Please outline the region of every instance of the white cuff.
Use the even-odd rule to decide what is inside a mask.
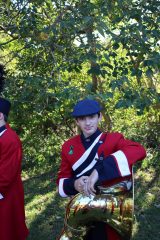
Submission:
[[[125,154],[120,150],[116,152],[112,154],[110,154],[114,156],[118,166],[120,172],[122,177],[125,176],[127,176],[131,174],[131,172],[129,167],[127,158]]]
[[[66,195],[63,189],[64,180],[68,178],[61,178],[59,181],[59,186],[58,190],[59,188],[59,193],[61,197],[68,197],[68,195]]]
[[[0,192],[0,200],[4,198],[2,194]]]

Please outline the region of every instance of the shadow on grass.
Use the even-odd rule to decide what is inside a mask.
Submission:
[[[146,177],[148,173],[143,174],[138,180],[135,185],[135,216],[136,214],[135,226],[136,230],[132,240],[159,240],[160,238],[160,178],[159,171],[155,171],[150,180],[148,177]]]
[[[55,180],[53,176],[53,172],[50,171],[36,176],[33,176],[23,181],[24,186],[25,190],[25,204],[27,204],[32,201],[35,196],[40,194],[42,195],[46,194],[51,191],[55,190],[56,186],[55,185]]]
[[[39,175],[40,176],[32,177],[24,181],[25,197],[26,212],[27,224],[30,230],[30,234],[27,240],[55,240],[57,235],[59,234],[62,228],[63,224],[63,216],[65,211],[64,208],[64,200],[60,198],[56,191],[55,178],[51,172],[47,172],[47,173]]]

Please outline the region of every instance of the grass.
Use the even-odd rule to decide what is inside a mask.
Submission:
[[[155,171],[156,170],[152,168],[148,168],[147,172],[140,170],[137,172],[135,182],[135,220],[133,232],[133,240],[159,240],[160,238],[160,177],[159,170]]]
[[[39,240],[43,239],[47,240],[51,239],[54,240],[61,229],[63,220],[63,215],[65,207],[65,201],[58,196],[55,185],[55,179],[52,172],[47,172],[44,174],[24,180],[25,198],[26,219],[27,225],[30,230],[30,234],[27,240]]]
[[[43,174],[28,178],[25,178],[24,182],[25,196],[25,203],[27,224],[30,230],[30,237],[26,240],[56,240],[56,236],[61,230],[63,222],[63,218],[65,210],[66,200],[59,197],[57,193],[55,184],[56,178],[56,172],[49,171]],[[132,240],[160,240],[160,178],[159,171],[151,167],[146,170],[142,169],[138,170],[135,175],[135,218],[133,230],[133,235]]]

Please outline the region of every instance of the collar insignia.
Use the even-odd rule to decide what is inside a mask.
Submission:
[[[68,153],[70,155],[74,154],[73,153],[73,146],[71,144],[70,149]]]

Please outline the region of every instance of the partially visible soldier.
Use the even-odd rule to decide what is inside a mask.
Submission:
[[[113,133],[105,132],[104,134],[98,127],[102,117],[101,111],[101,107],[97,101],[88,99],[85,99],[78,102],[75,106],[72,115],[75,119],[76,123],[81,130],[81,134],[74,137],[65,142],[62,147],[62,158],[57,182],[60,196],[65,197],[71,196],[81,192],[87,196],[96,195],[95,184],[106,186],[111,186],[124,180],[130,179],[132,174],[132,165],[138,161],[144,159],[146,155],[145,149],[138,143],[124,138],[122,134],[117,132]],[[94,223],[94,227],[88,232],[84,239],[91,240],[119,240],[123,238],[110,226],[101,222],[96,223]]]
[[[21,170],[22,152],[22,148],[20,140],[16,133],[10,128],[9,124],[7,124],[7,120],[11,105],[9,101],[3,98],[0,98],[0,240],[25,240],[27,237],[29,232],[26,226],[25,222],[24,199],[24,193],[23,186],[21,178]]]

